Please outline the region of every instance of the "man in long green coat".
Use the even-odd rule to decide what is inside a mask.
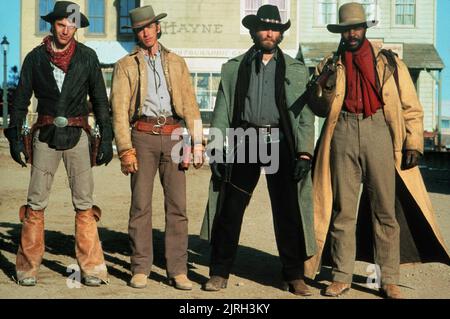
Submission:
[[[283,278],[292,293],[299,295],[311,295],[303,279],[304,261],[316,253],[313,224],[312,189],[310,169],[314,143],[314,116],[307,106],[299,113],[293,110],[294,103],[304,91],[308,80],[308,71],[304,64],[284,54],[278,46],[283,37],[283,32],[289,28],[290,21],[282,24],[277,6],[267,5],[260,7],[256,15],[246,16],[241,23],[249,30],[255,44],[245,54],[232,59],[223,65],[222,76],[214,111],[209,145],[212,176],[208,203],[200,237],[211,240],[210,280],[204,286],[205,291],[217,291],[226,287],[238,245],[243,215],[261,174],[261,168],[265,169],[273,216],[276,241],[282,265]],[[270,161],[263,158],[266,150]]]

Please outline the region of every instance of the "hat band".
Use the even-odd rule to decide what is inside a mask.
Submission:
[[[266,18],[267,19],[261,18],[259,19],[263,22],[277,24],[282,24],[282,22],[278,20],[274,19],[270,19]]]
[[[153,18],[142,21],[136,22],[133,24],[132,28],[137,28],[145,26],[153,22],[155,17],[153,17]]]

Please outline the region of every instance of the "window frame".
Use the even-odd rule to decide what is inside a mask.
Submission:
[[[375,10],[375,14],[373,19],[370,19],[367,15],[367,11],[366,14],[367,20],[375,20],[380,21],[379,16],[379,0],[368,0],[374,2]],[[362,2],[365,0],[359,0],[358,2],[362,4],[363,6],[367,3]]]
[[[327,26],[329,24],[334,24],[338,23],[339,13],[339,9],[340,1],[338,0],[315,0],[314,3],[314,22],[313,27],[323,28]],[[336,15],[335,21],[327,22],[323,24],[319,22],[319,18],[321,17],[319,13],[319,5],[324,1],[335,1],[335,17]]]
[[[103,32],[91,32],[88,27],[90,26],[86,27],[85,35],[88,37],[102,37],[106,36],[107,16],[107,11],[106,0],[94,0],[95,1],[103,1]],[[89,11],[89,5],[90,1],[94,1],[92,0],[85,0],[86,15],[91,23],[91,19]],[[99,17],[94,17],[97,18]]]
[[[286,21],[283,21],[283,24],[291,18],[292,9],[291,11],[291,0],[283,0],[286,1]],[[240,0],[240,22],[247,14],[244,12],[246,11],[245,6],[245,1],[247,0]],[[249,33],[249,30],[242,25],[242,23],[240,23],[240,35],[244,35]],[[260,0],[262,4],[261,5],[269,4],[269,0]],[[289,30],[288,30],[283,34],[289,34]],[[280,10],[280,16],[281,14],[281,10]],[[256,10],[258,9],[257,7]]]
[[[44,35],[50,34],[50,29],[51,27],[49,23],[41,19],[41,15],[45,15],[44,14],[40,12],[40,4],[42,0],[37,0],[35,1],[36,15],[36,24],[35,35],[41,36]],[[49,28],[49,30],[47,31],[41,31],[40,26],[41,21],[45,23]],[[52,1],[52,5],[48,12],[45,14],[47,14],[53,10],[54,4],[57,1],[55,0],[44,0],[47,1]]]
[[[120,19],[124,17],[125,16],[121,16],[121,4],[122,0],[118,0],[117,11],[117,35],[120,37],[133,37],[134,35],[132,31],[130,29],[130,32],[126,32],[126,31],[121,29]],[[125,0],[128,1],[134,1],[135,3],[135,8],[140,7],[141,5],[141,1],[139,0]],[[127,12],[127,17],[129,20],[129,15]]]
[[[400,28],[408,29],[412,29],[416,28],[417,24],[417,0],[413,0],[414,2],[414,20],[413,24],[397,24],[396,20],[397,14],[397,10],[396,12],[397,6],[397,0],[392,0],[391,4],[391,8],[392,8],[391,12],[393,12],[392,17],[392,27],[395,28],[402,29]]]
[[[218,86],[219,85],[220,85],[221,74],[220,72],[206,71],[201,71],[197,72],[191,71],[190,74],[191,78],[193,81],[193,86],[195,94],[197,105],[198,103],[200,112],[210,112],[214,111],[215,103],[217,96],[218,89],[219,88],[215,89],[211,86],[213,85],[212,80],[215,75],[219,80]],[[209,101],[209,108],[207,109],[203,109],[198,101],[198,75],[200,74],[208,74],[208,89],[207,89]],[[213,96],[214,98],[214,104],[213,101]],[[216,94],[215,96],[213,95]]]

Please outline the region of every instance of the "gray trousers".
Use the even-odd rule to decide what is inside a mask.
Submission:
[[[48,205],[48,201],[54,177],[60,162],[63,159],[69,181],[74,209],[84,211],[92,208],[93,204],[93,189],[94,187],[92,170],[90,162],[89,141],[86,133],[83,129],[79,142],[72,149],[60,151],[51,148],[45,143],[39,141],[39,131],[36,132],[33,138],[33,162],[27,200],[27,204],[34,210],[44,210]]]
[[[132,141],[137,153],[139,171],[131,176],[131,187],[132,195],[129,224],[129,233],[132,253],[131,258],[131,273],[136,274],[145,274],[149,276],[153,262],[152,208],[152,195],[155,176],[158,171],[164,194],[165,223],[165,254],[167,275],[170,279],[179,274],[187,274],[188,222],[186,210],[186,180],[184,171],[180,170],[177,163],[173,162],[171,158],[172,149],[178,141],[172,141],[170,136],[154,135],[132,130]]]
[[[351,283],[356,253],[356,247],[355,238],[357,214],[361,182],[365,185],[368,192],[372,214],[375,255],[375,263],[379,265],[381,270],[381,283],[386,284],[397,284],[399,279],[400,250],[399,235],[399,227],[395,215],[395,170],[393,146],[389,130],[382,109],[375,114],[364,119],[360,114],[341,112],[333,136],[331,144],[331,169],[333,196],[333,214],[330,231],[331,237],[331,251],[333,262],[332,280],[347,283]]]

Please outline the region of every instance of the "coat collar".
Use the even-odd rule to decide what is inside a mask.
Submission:
[[[381,50],[372,43],[371,44],[376,60],[377,72],[382,83],[383,84],[392,76],[395,70],[395,68],[389,64],[384,54],[381,53]],[[337,65],[340,66],[345,69],[344,65],[342,61],[342,56],[338,59]]]

